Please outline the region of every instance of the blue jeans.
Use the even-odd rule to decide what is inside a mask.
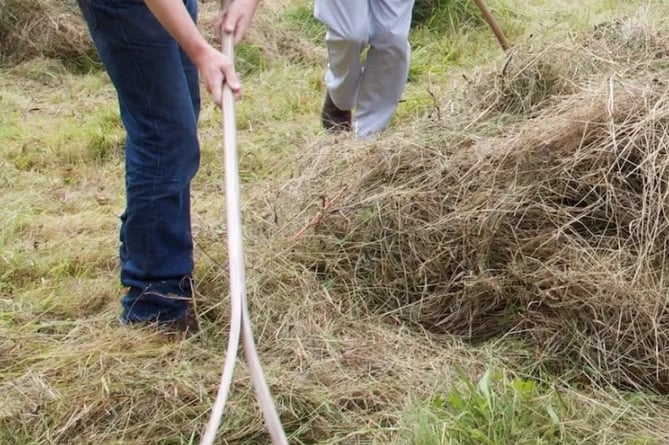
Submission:
[[[122,301],[123,308],[122,319],[129,322],[168,321],[184,317],[192,297],[193,249],[190,213],[190,184],[199,167],[200,153],[197,135],[197,124],[200,108],[199,83],[197,69],[173,39],[147,8],[143,0],[78,0],[79,4],[100,57],[117,92],[121,117],[127,134],[125,152],[126,209],[121,217],[120,244],[121,283],[130,289]],[[183,0],[194,21],[197,15],[197,0]]]

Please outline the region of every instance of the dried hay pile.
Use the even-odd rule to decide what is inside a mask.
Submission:
[[[525,97],[529,78],[541,78],[547,63],[552,72],[571,73],[569,78],[561,77],[528,108],[504,112],[505,94],[500,88],[470,108],[423,129],[424,143],[388,137],[375,146],[330,147],[309,162],[311,183],[298,188],[314,187],[313,197],[323,193],[332,198],[314,235],[303,238],[297,256],[333,287],[383,314],[434,332],[454,334],[476,342],[500,336],[515,336],[534,343],[539,364],[565,369],[575,367],[592,381],[669,391],[669,248],[669,70],[663,60],[669,45],[669,35],[650,30],[644,19],[609,25],[574,43],[570,50],[548,47],[515,55],[502,82],[519,97]],[[499,74],[483,80],[500,85]],[[468,91],[481,91],[480,81]]]
[[[67,60],[86,58],[97,60],[97,56],[83,19],[75,1],[37,0],[20,1],[16,0],[0,0],[0,63],[18,63],[37,57],[43,57]],[[254,19],[254,24],[245,40],[245,44],[252,46],[262,53],[262,58],[270,62],[285,58],[295,61],[305,60],[312,63],[323,63],[326,57],[323,49],[315,45],[300,33],[287,30],[285,24],[278,26],[289,2],[282,1],[263,6]],[[215,38],[213,23],[220,9],[220,2],[208,0],[200,0],[199,28],[214,46],[218,46],[220,42]]]
[[[237,49],[236,56],[237,68],[243,70],[245,65],[253,65],[257,69],[259,65],[286,62],[325,65],[327,57],[324,45],[325,29],[315,19],[312,14],[312,10],[299,7],[290,10],[294,6],[290,1],[281,0],[279,1],[262,3],[253,19],[253,23],[246,34],[242,43]],[[220,2],[203,1],[201,5],[198,22],[199,27],[209,42],[216,47],[220,44],[214,34],[214,21],[220,10]],[[247,60],[249,49],[257,60]]]
[[[63,60],[81,57],[90,57],[94,55],[94,49],[82,18],[74,1],[40,0],[0,0],[0,63],[10,62],[14,63],[24,61],[37,56],[51,57]]]

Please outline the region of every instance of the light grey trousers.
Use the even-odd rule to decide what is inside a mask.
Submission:
[[[385,129],[395,111],[407,81],[410,57],[409,33],[414,0],[315,0],[315,17],[327,27],[326,41],[328,52],[328,67],[325,78],[327,88],[335,105],[342,110],[354,110],[353,123],[357,136],[369,137]],[[361,60],[361,52],[369,46],[365,60]]]

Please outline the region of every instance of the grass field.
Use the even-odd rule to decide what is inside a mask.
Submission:
[[[370,307],[366,285],[353,274],[342,281],[313,266],[314,242],[339,246],[327,228],[309,228],[298,240],[294,237],[321,210],[323,197],[336,200],[350,192],[361,157],[385,152],[418,153],[423,166],[451,159],[439,151],[445,140],[471,140],[462,146],[482,144],[527,126],[546,106],[575,91],[576,80],[598,63],[578,43],[580,39],[619,23],[645,23],[653,28],[642,36],[645,42],[669,35],[664,2],[617,0],[493,0],[488,3],[519,53],[509,61],[468,1],[445,2],[412,30],[413,59],[408,86],[390,129],[376,140],[367,142],[322,133],[318,118],[324,92],[323,71],[326,63],[322,27],[312,19],[309,0],[264,2],[248,39],[237,51],[237,66],[244,77],[245,97],[238,105],[238,128],[249,299],[261,359],[291,444],[440,444],[611,444],[644,445],[669,443],[669,404],[658,387],[624,384],[601,371],[607,364],[578,362],[577,355],[556,353],[561,366],[550,366],[540,358],[557,352],[541,350],[536,344],[503,333],[480,340],[427,328],[397,309]],[[78,59],[76,64],[40,57],[0,66],[0,407],[0,444],[198,444],[216,394],[227,338],[228,296],[220,112],[205,101],[201,122],[202,166],[193,186],[193,226],[196,249],[197,306],[204,330],[194,337],[174,342],[149,329],[118,327],[120,288],[117,264],[118,217],[123,209],[123,131],[109,79],[92,60]],[[245,365],[241,359],[218,443],[251,445],[269,443]],[[631,77],[632,64],[613,56],[602,79]],[[643,66],[643,72],[667,74],[668,52]],[[203,27],[210,23],[217,4],[207,1],[202,8]],[[505,65],[518,70],[509,90],[500,75]],[[533,78],[524,75],[543,61],[552,68]],[[371,194],[364,199],[371,210],[360,218],[371,219],[378,203]],[[335,248],[317,254],[335,262]],[[585,378],[599,372],[604,379]],[[620,277],[609,276],[613,287]]]

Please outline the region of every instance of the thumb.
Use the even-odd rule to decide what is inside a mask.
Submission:
[[[237,22],[239,21],[239,14],[234,11],[228,11],[225,16],[223,23],[223,31],[230,34],[234,33],[237,26]]]

